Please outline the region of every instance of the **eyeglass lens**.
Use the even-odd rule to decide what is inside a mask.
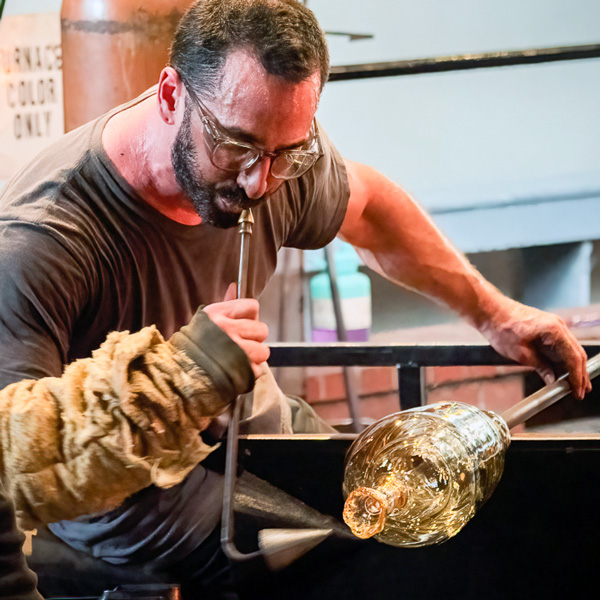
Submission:
[[[193,92],[189,94],[199,111],[204,127],[204,138],[211,157],[212,163],[219,168],[230,171],[245,171],[266,155],[258,149],[231,139],[227,138],[225,134],[219,131],[217,123]],[[322,154],[318,140],[317,133],[308,143],[309,149],[284,151],[272,158],[270,172],[273,177],[281,179],[291,179],[301,176],[313,166]]]
[[[214,147],[212,153],[212,161],[216,166],[225,170],[242,171],[247,169],[261,159],[261,154],[255,150],[227,142],[218,142]],[[312,167],[318,158],[317,154],[297,152],[298,153],[281,153],[272,160],[271,167],[271,175],[276,178],[286,179],[298,177]]]

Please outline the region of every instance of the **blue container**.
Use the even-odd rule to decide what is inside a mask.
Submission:
[[[347,341],[359,342],[368,340],[371,326],[371,286],[369,277],[358,270],[362,262],[352,245],[335,240],[334,257],[342,312],[347,335]],[[307,270],[319,270],[323,271],[313,276],[310,281],[312,337],[312,342],[331,342],[338,341],[336,323],[329,276],[325,271],[326,265],[323,251],[305,253]]]

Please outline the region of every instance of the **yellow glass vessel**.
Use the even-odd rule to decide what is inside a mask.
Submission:
[[[441,543],[458,533],[493,492],[503,473],[505,452],[510,443],[510,432],[505,422],[498,414],[483,411],[471,405],[454,402],[429,405],[392,414],[376,422],[360,434],[349,449],[346,460],[343,490],[346,499],[343,516],[353,533],[360,538],[375,537],[378,541],[395,546],[416,547]]]

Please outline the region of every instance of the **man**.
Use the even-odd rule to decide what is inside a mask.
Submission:
[[[584,352],[559,318],[509,300],[483,279],[438,231],[427,216],[401,188],[370,168],[341,158],[314,117],[329,67],[326,43],[313,14],[295,0],[200,0],[184,15],[173,44],[170,65],[163,70],[156,88],[67,136],[43,154],[7,186],[2,195],[0,369],[5,389],[0,396],[14,424],[15,405],[31,408],[19,423],[38,418],[36,432],[66,432],[52,445],[35,490],[15,466],[7,480],[23,521],[71,519],[83,510],[92,517],[52,524],[49,528],[70,547],[121,568],[123,577],[144,568],[158,577],[178,577],[196,589],[222,572],[215,529],[220,513],[220,477],[200,464],[209,451],[209,437],[199,435],[237,394],[251,387],[250,367],[257,376],[268,356],[265,327],[258,319],[258,303],[253,300],[233,300],[228,284],[236,278],[240,237],[234,227],[242,208],[254,208],[255,223],[250,260],[250,295],[257,298],[275,269],[277,251],[283,246],[319,248],[338,235],[355,246],[367,264],[385,276],[450,306],[480,331],[504,355],[536,368],[546,382],[565,369],[578,398],[590,390]],[[44,593],[80,593],[68,571],[59,583],[43,572],[43,561],[33,561]],[[248,358],[234,355],[239,345]],[[52,494],[40,497],[45,484]]]

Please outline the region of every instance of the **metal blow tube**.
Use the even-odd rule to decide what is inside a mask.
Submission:
[[[233,404],[233,409],[227,434],[223,502],[221,528],[221,544],[224,552],[232,561],[244,561],[261,556],[259,551],[248,554],[241,553],[234,544],[234,489],[236,480],[237,468],[239,424],[244,400],[244,395],[237,397]],[[251,209],[243,210],[238,220],[239,232],[241,236],[240,253],[237,287],[237,299],[247,296],[249,249],[249,239],[253,231],[253,217]]]
[[[239,427],[244,400],[244,395],[240,395],[235,400],[227,434],[223,500],[221,527],[221,547],[228,558],[235,562],[244,562],[261,558],[270,570],[275,571],[285,568],[329,536],[334,531],[330,526],[296,529],[262,529],[258,534],[259,550],[244,554],[236,547],[234,539],[234,493],[237,476]],[[237,288],[237,298],[247,297],[248,284],[249,245],[254,222],[251,210],[247,209],[242,212],[238,221],[241,240]]]
[[[248,294],[248,276],[249,250],[250,238],[253,232],[254,219],[251,209],[247,209],[242,211],[238,221],[239,226],[238,231],[241,237],[240,254],[237,287],[237,298],[246,298]]]

